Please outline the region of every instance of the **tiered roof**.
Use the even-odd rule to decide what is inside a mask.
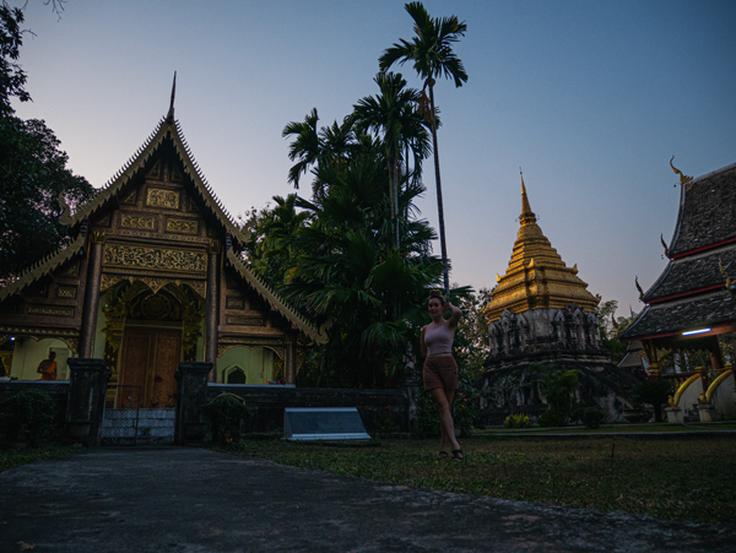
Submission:
[[[642,297],[647,306],[622,336],[628,339],[675,335],[685,330],[728,323],[736,320],[736,297],[724,287],[729,274],[736,277],[736,163],[694,179],[681,175],[681,196],[677,222],[671,243],[664,249],[670,260],[662,274]]]
[[[515,313],[519,313],[538,308],[563,308],[571,304],[577,305],[585,311],[592,312],[596,307],[599,300],[587,290],[587,284],[577,276],[577,266],[568,267],[537,224],[536,216],[530,206],[524,181],[522,176],[521,183],[521,214],[519,218],[520,224],[509,264],[504,276],[497,278],[497,285],[492,292],[491,300],[483,309],[489,324],[499,319],[506,308]]]

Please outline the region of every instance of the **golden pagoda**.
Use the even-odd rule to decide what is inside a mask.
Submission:
[[[517,314],[536,309],[562,309],[572,304],[576,305],[586,312],[593,312],[600,301],[587,290],[587,284],[577,276],[577,265],[568,268],[537,223],[536,215],[531,210],[522,174],[521,179],[521,214],[519,218],[520,224],[509,264],[503,277],[497,275],[497,286],[492,290],[491,301],[482,309],[489,324],[498,321],[505,309]]]

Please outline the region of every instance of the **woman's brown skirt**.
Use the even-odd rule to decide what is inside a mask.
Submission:
[[[451,354],[440,355],[428,356],[425,360],[422,373],[423,379],[424,390],[427,391],[440,388],[449,391],[458,389],[458,368],[454,358]]]

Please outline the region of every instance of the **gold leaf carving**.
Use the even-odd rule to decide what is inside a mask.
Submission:
[[[207,272],[207,253],[176,249],[106,244],[103,251],[103,265],[108,266],[114,266],[128,268],[167,270],[179,272],[203,274]]]
[[[168,219],[166,223],[166,228],[167,232],[189,234],[198,235],[198,223],[196,220],[174,219]]]
[[[57,289],[57,297],[62,298],[75,299],[77,296],[77,288],[74,286],[59,286]]]
[[[179,209],[180,203],[180,196],[179,191],[152,187],[147,189],[146,204],[147,206],[156,207],[160,207],[170,209]]]
[[[151,216],[122,214],[120,220],[120,227],[146,230],[155,230],[155,218]]]

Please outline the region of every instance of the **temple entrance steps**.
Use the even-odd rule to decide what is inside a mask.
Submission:
[[[174,444],[176,410],[172,408],[153,408],[111,409],[107,408],[104,413],[101,429],[101,440],[104,445],[138,445],[161,444]]]

